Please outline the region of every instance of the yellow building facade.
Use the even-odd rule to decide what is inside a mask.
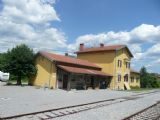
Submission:
[[[111,74],[113,76],[114,76],[115,68],[113,65],[115,61],[115,53],[113,52],[107,52],[109,53],[104,52],[101,52],[97,53],[91,53],[81,54],[77,54],[77,58],[79,59],[88,60],[88,61],[96,64],[101,67],[103,72]],[[115,86],[114,85],[113,80],[111,80],[110,86],[109,87]],[[110,57],[108,58],[108,53]],[[114,79],[114,77],[111,78]],[[105,59],[106,57],[107,59]]]
[[[135,83],[131,83],[131,78],[130,80],[131,75],[130,68],[131,59],[133,56],[132,54],[127,47],[128,46],[122,45],[109,46],[105,46],[102,44],[101,43],[100,47],[90,48],[84,48],[84,45],[82,44],[80,45],[80,49],[77,53],[77,58],[85,60],[87,60],[96,64],[101,67],[103,72],[110,74],[113,76],[111,80],[110,85],[109,87],[112,89],[120,89],[124,90],[125,89],[129,89],[128,86],[133,86],[131,85]]]
[[[52,61],[41,55],[38,55],[36,59],[37,75],[34,79],[34,80],[31,81],[31,84],[36,86],[53,88],[54,90],[56,87],[56,69],[55,65]]]
[[[87,88],[96,89],[104,89],[108,88],[109,81],[112,76],[112,75],[102,72],[100,67],[95,64],[92,63],[85,60],[77,59],[78,58],[73,58],[66,56],[56,54],[47,52],[39,52],[36,57],[36,60],[37,74],[31,81],[30,79],[30,84],[36,86],[49,88],[56,89],[63,89],[67,90],[74,89],[89,89]]]
[[[140,89],[140,73],[136,71],[132,70],[131,69],[131,73],[130,77],[131,75],[130,80],[130,84],[131,88],[138,88],[139,87]]]

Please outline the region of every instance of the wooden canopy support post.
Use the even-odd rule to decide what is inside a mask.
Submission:
[[[84,85],[85,83],[84,87],[85,91],[87,89],[86,80],[85,74],[83,75]]]
[[[70,86],[71,82],[71,77],[72,73],[68,73],[68,80],[67,91],[70,91],[71,89],[71,84]]]

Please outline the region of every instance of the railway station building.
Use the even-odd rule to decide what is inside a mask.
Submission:
[[[38,70],[37,72],[37,76],[33,79],[30,82],[30,84],[37,86],[53,88],[54,89],[63,89],[67,90],[74,89],[104,89],[109,87],[112,76],[112,75],[102,72],[100,67],[93,63],[89,62],[88,61],[75,58],[72,58],[68,56],[65,56],[47,52],[40,52],[37,54],[36,61],[36,65]]]
[[[79,49],[80,50],[76,52],[77,54],[77,58],[79,59],[86,60],[99,66],[102,68],[102,72],[109,74],[113,75],[112,76],[110,84],[110,88],[113,89],[118,89],[122,90],[127,89],[132,89],[129,87],[134,86],[140,87],[140,80],[137,81],[139,82],[131,82],[131,76],[133,79],[133,77],[139,79],[139,74],[132,71],[131,70],[131,60],[133,57],[133,55],[129,49],[126,45],[114,45],[104,46],[104,44],[100,44],[99,47],[95,47],[87,48],[84,44],[80,44]],[[132,73],[132,76],[131,75]]]
[[[44,87],[44,86],[55,89],[64,89],[68,90],[75,89],[107,89],[105,88],[115,89],[119,90],[130,89],[130,87],[140,87],[139,73],[134,71],[130,69],[131,60],[133,56],[131,52],[126,45],[117,45],[103,46],[105,45],[101,43],[99,47],[94,47],[88,48],[83,45],[85,44],[80,44],[79,49],[80,50],[76,52],[78,58],[74,58],[67,55],[59,55],[54,53],[41,51],[37,54],[36,61],[36,65],[38,70],[37,75],[30,83],[33,85],[40,86]]]

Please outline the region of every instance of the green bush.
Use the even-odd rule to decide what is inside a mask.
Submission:
[[[132,90],[133,89],[140,89],[140,87],[138,86],[130,86]]]
[[[148,73],[145,67],[142,67],[140,71],[140,79],[141,87],[144,88],[156,88],[160,87],[160,85],[157,78],[155,74],[152,74]]]

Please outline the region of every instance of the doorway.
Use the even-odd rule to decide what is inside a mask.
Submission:
[[[68,75],[63,75],[63,89],[67,89],[68,83]]]
[[[94,78],[95,77],[91,76],[91,81],[90,86],[91,84],[92,89],[95,89],[94,82]]]
[[[105,79],[101,79],[103,80],[100,80],[100,89],[106,89],[107,88],[107,84]]]

